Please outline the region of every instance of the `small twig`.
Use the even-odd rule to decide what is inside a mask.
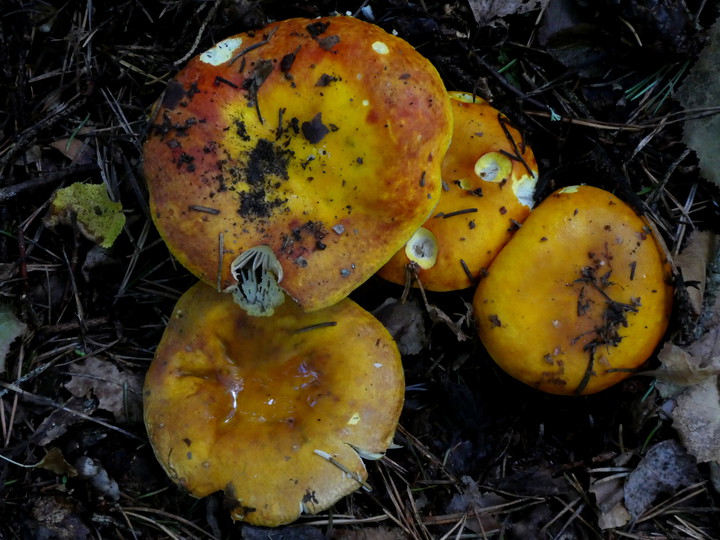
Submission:
[[[338,461],[328,453],[319,449],[315,449],[314,453],[320,457],[326,460],[339,469],[344,473],[355,480],[364,490],[368,492],[372,492],[373,488],[366,482],[356,473],[352,471]]]
[[[139,512],[145,512],[159,515],[160,516],[174,520],[194,530],[200,535],[204,535],[211,539],[215,537],[192,522],[182,517],[160,509],[145,507],[125,507],[123,510],[136,513]]]
[[[294,334],[298,334],[318,329],[337,326],[338,323],[335,321],[330,321],[326,322],[322,322],[304,327],[298,329],[293,332]]]
[[[535,172],[530,167],[523,157],[523,153],[525,152],[525,142],[523,137],[520,147],[519,147],[508,127],[508,125],[512,126],[509,121],[502,113],[498,113],[497,117],[506,138],[513,148],[514,154],[508,153],[511,158],[520,161],[528,173],[531,177],[535,176]],[[504,153],[504,150],[500,151]]]
[[[222,0],[216,0],[212,7],[210,9],[207,15],[201,24],[196,37],[191,47],[184,56],[172,63],[176,66],[183,64],[193,55],[201,40],[206,27],[214,16],[222,2]]]
[[[126,512],[127,516],[130,516],[155,526],[172,540],[183,540],[180,536],[175,535],[170,529],[161,523],[146,516],[141,515],[133,512]]]
[[[73,177],[97,170],[98,168],[96,164],[90,164],[86,165],[80,165],[69,167],[44,174],[37,175],[26,181],[0,188],[0,202],[4,202],[9,200],[28,190],[40,187],[60,181],[68,177]]]
[[[575,118],[563,116],[559,116],[555,113],[549,113],[545,111],[524,110],[525,114],[531,116],[547,118],[569,124],[604,130],[631,131],[639,131],[647,129],[653,129],[662,124],[669,125],[684,122],[691,120],[715,116],[720,114],[720,107],[710,107],[704,108],[694,109],[670,113],[651,122],[638,124],[632,124],[609,122],[591,119]]]
[[[11,435],[12,435],[14,422],[17,410],[18,400],[18,396],[17,394],[13,396],[13,401],[7,431],[4,442],[5,447],[9,446]],[[17,373],[16,378],[20,378],[22,375],[22,368],[25,357],[24,350],[25,352],[25,344],[22,343],[18,354],[17,363]]]
[[[43,405],[50,406],[69,413],[90,422],[92,422],[131,438],[146,443],[145,439],[116,426],[99,419],[57,403],[51,399],[43,396],[40,396],[24,390],[12,384],[0,380],[0,386],[8,390],[16,393],[22,397]]]
[[[472,274],[465,260],[461,258],[460,263],[465,274],[471,284],[474,284],[476,281],[475,277]]]
[[[0,396],[0,425],[2,429],[2,437],[4,441],[7,437],[7,425],[5,415],[4,399]]]
[[[27,265],[28,254],[27,254],[25,238],[24,232],[22,227],[18,227],[17,239],[19,267],[20,275],[26,288],[26,290],[29,289],[29,283]]]
[[[0,459],[1,459],[21,468],[33,469],[39,467],[45,462],[45,457],[38,462],[34,464],[25,464],[17,462],[7,457],[0,454]]]
[[[195,212],[205,213],[213,215],[218,215],[221,213],[219,209],[204,206],[198,205],[190,205],[188,210],[197,211]]]
[[[0,177],[5,166],[12,162],[15,156],[27,146],[36,134],[60,121],[74,112],[81,107],[85,103],[85,99],[79,99],[76,101],[59,104],[52,113],[40,121],[29,127],[15,136],[15,142],[0,153]]]
[[[270,40],[277,30],[277,27],[270,29],[270,31],[264,39],[247,47],[243,49],[236,55],[232,59],[228,65],[231,65],[240,58],[250,52],[269,43]]]
[[[535,99],[530,97],[512,84],[499,72],[479,55],[475,54],[472,55],[481,66],[493,75],[504,89],[519,97],[522,100],[532,104],[540,109],[544,109],[548,115],[554,118],[556,114],[551,107]]]
[[[224,256],[225,252],[224,245],[224,233],[220,232],[218,235],[218,257],[217,276],[216,283],[217,291],[221,292],[223,288],[222,285],[223,270],[224,264]]]
[[[466,208],[468,209],[464,209],[452,212],[442,214],[438,214],[438,215],[434,217],[441,217],[445,219],[465,214],[478,212],[478,208]]]

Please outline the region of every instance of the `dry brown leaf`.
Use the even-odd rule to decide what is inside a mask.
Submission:
[[[52,447],[47,452],[45,456],[37,466],[41,468],[55,473],[55,474],[73,477],[77,475],[77,470],[65,460],[62,451],[56,447]]]
[[[494,21],[509,15],[518,14],[544,9],[550,0],[467,0],[477,23],[482,26],[487,24],[494,25]]]
[[[118,423],[123,423],[139,421],[142,417],[141,405],[142,385],[142,377],[136,373],[122,372],[111,362],[97,357],[89,357],[72,365],[69,370],[72,378],[65,386],[75,397],[84,397],[92,393],[98,399],[99,408],[113,413]]]
[[[720,494],[720,462],[716,461],[710,463],[710,477],[712,486],[716,493]]]
[[[0,302],[0,373],[5,372],[5,361],[12,343],[18,338],[25,334],[27,327],[23,322],[19,320],[10,306]]]
[[[676,397],[676,406],[672,412],[673,425],[686,448],[700,462],[720,461],[720,392],[718,388],[718,377],[706,379],[703,383],[688,388]]]
[[[73,138],[71,139],[61,139],[51,142],[49,145],[59,151],[69,159],[78,165],[85,165],[92,164],[94,159],[94,149],[86,142],[77,138]]]
[[[651,447],[636,468],[628,477],[625,487],[625,506],[634,520],[640,517],[653,503],[657,498],[663,495],[672,495],[682,488],[690,485],[697,481],[699,474],[694,460],[676,440],[665,440]]]
[[[631,517],[624,504],[624,478],[605,478],[594,481],[588,490],[595,495],[599,512],[598,515],[598,525],[602,530],[624,526],[630,521]]]
[[[82,417],[72,412],[75,411],[80,412],[85,415],[92,414],[96,409],[94,401],[73,396],[64,403],[64,409],[55,409],[42,421],[33,434],[30,439],[31,443],[40,446],[46,446],[65,434],[71,426],[83,421]]]
[[[717,76],[720,45],[720,19],[718,19],[709,30],[705,46],[698,56],[694,65],[689,71],[675,94],[676,99],[687,110],[717,107],[720,94],[720,84]],[[720,186],[720,156],[717,151],[717,142],[720,131],[720,115],[708,116],[684,121],[683,137],[685,144],[696,152],[699,160],[701,175]]]
[[[655,370],[644,372],[644,374],[655,376],[659,382],[657,387],[663,397],[669,397],[682,390],[682,388],[702,383],[710,378],[715,378],[720,372],[720,356],[705,358],[699,357],[672,343],[665,343],[658,356],[662,366]]]
[[[30,515],[27,525],[34,527],[30,531],[38,531],[36,538],[56,538],[60,540],[93,538],[96,528],[90,529],[83,516],[87,513],[81,508],[81,504],[76,497],[71,497],[60,493],[47,495],[45,490],[38,490],[39,497],[23,503]]]
[[[696,318],[702,313],[706,279],[707,266],[712,259],[718,237],[709,232],[696,230],[692,234],[687,245],[675,259],[676,266],[682,270],[683,279],[687,282],[694,284],[687,288],[691,308]]]
[[[425,324],[424,315],[421,304],[416,300],[405,302],[393,298],[389,298],[371,313],[381,321],[394,338],[402,355],[412,355],[420,353],[427,346],[428,334]]]

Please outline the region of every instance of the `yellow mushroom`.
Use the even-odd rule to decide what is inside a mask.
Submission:
[[[362,459],[379,459],[391,443],[403,402],[404,381],[399,352],[388,331],[371,315],[349,299],[309,314],[292,302],[284,302],[271,317],[252,317],[227,296],[200,282],[183,295],[176,306],[146,377],[144,392],[145,423],[155,454],[170,477],[198,498],[223,490],[234,519],[271,527],[293,521],[302,513],[317,513],[365,484],[367,473]]]
[[[194,58],[168,85],[144,147],[144,169],[149,188],[152,218],[171,252],[196,276],[219,290],[232,291],[244,307],[257,315],[270,315],[283,298],[282,289],[308,311],[334,304],[376,272],[408,239],[436,206],[440,191],[440,166],[451,137],[452,119],[447,93],[436,69],[409,44],[375,26],[348,16],[318,19],[293,19],[274,23],[260,31],[232,36]]]
[[[626,204],[609,192],[589,186],[575,186],[554,192],[536,208],[490,266],[487,276],[480,282],[473,301],[474,313],[480,337],[490,355],[503,370],[523,382],[545,392],[570,395],[598,392],[628,377],[649,358],[665,332],[670,315],[673,293],[670,270],[665,253],[654,237],[645,220]]]
[[[537,164],[532,152],[520,134],[503,115],[479,97],[459,92],[450,92],[454,124],[452,142],[442,164],[443,191],[433,214],[411,240],[379,272],[380,276],[395,283],[404,284],[406,279],[406,265],[417,262],[413,267],[424,288],[435,291],[451,291],[472,286],[532,209],[534,189],[537,179]],[[413,257],[414,247],[421,238],[425,252],[432,246],[434,256],[431,261],[425,258],[421,264]]]

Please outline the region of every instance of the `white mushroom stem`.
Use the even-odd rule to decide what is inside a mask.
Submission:
[[[417,263],[424,270],[431,268],[436,264],[438,252],[438,241],[434,234],[429,230],[421,226],[413,235],[407,243],[405,247],[406,256],[413,262]]]
[[[489,152],[480,157],[477,161],[474,167],[475,174],[484,181],[499,183],[508,178],[512,170],[512,163],[508,157],[498,152]]]

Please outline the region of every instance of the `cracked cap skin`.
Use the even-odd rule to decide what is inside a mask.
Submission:
[[[489,354],[502,369],[517,379],[544,392],[568,395],[596,393],[627,378],[649,358],[662,338],[668,325],[673,300],[672,274],[665,251],[655,238],[646,221],[628,205],[609,192],[590,186],[573,186],[556,191],[539,204],[493,262],[478,287],[473,300],[474,314],[480,337]]]
[[[282,268],[281,288],[308,312],[329,305],[343,298],[380,268],[428,217],[437,202],[441,186],[440,167],[452,133],[452,117],[447,93],[435,68],[409,44],[373,25],[348,17],[292,19],[229,38],[191,60],[169,84],[155,114],[144,149],[144,171],[148,184],[152,217],[162,237],[179,262],[204,281],[222,291],[237,284],[230,269],[233,261],[248,249],[268,245]]]
[[[302,513],[317,513],[365,484],[367,474],[362,458],[378,459],[391,444],[403,403],[404,379],[399,352],[389,333],[372,315],[347,298],[326,309],[307,314],[294,302],[285,302],[272,317],[252,317],[235,304],[229,294],[220,293],[200,281],[181,297],[175,308],[146,377],[144,392],[145,425],[157,458],[171,479],[199,498],[223,490],[233,518],[264,527],[291,523]]]

